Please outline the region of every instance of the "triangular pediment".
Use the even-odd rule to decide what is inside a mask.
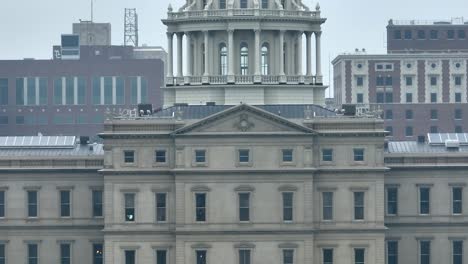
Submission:
[[[205,134],[246,133],[300,133],[309,134],[314,133],[312,130],[306,127],[288,120],[280,116],[250,105],[243,104],[241,105],[235,106],[205,118],[175,131],[174,134]]]

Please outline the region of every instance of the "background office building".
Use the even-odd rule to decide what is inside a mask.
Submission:
[[[334,85],[335,103],[339,106],[343,104],[355,104],[367,108],[380,107],[384,112],[386,130],[390,131],[390,137],[396,140],[414,139],[418,136],[428,133],[438,133],[461,132],[468,129],[468,106],[467,102],[468,78],[468,40],[466,36],[468,32],[468,24],[462,21],[454,20],[449,22],[435,21],[396,21],[390,20],[387,30],[388,40],[388,54],[372,55],[361,52],[354,54],[346,54],[338,56],[333,62],[334,68]]]

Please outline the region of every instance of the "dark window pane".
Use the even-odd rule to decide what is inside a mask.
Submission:
[[[365,262],[365,249],[364,249],[358,248],[360,249],[354,249],[354,263],[357,264],[364,264]]]
[[[333,192],[324,192],[322,193],[323,207],[323,220],[332,220],[333,218]]]
[[[283,264],[293,264],[294,262],[294,250],[289,250],[289,249],[287,250],[283,250]]]
[[[157,250],[156,252],[156,256],[157,260],[156,264],[167,264],[167,254],[166,250]]]
[[[387,244],[387,264],[398,264],[398,241],[388,241]]]
[[[196,264],[206,264],[206,253],[208,253],[204,250],[197,250],[196,253]]]
[[[202,163],[206,162],[206,151],[204,150],[196,150],[195,153],[195,161],[198,163]]]
[[[323,249],[323,261],[324,263],[322,264],[333,264],[333,249]]]
[[[333,150],[331,149],[323,149],[322,152],[322,159],[323,161],[327,161],[329,162],[333,161]]]
[[[4,217],[5,215],[5,191],[0,191],[0,217]]]
[[[60,191],[60,207],[61,205],[60,215],[63,217],[69,217],[71,213],[70,206],[70,191]]]
[[[135,264],[136,262],[135,263],[136,252],[133,250],[126,250],[125,253],[125,264]]]
[[[126,150],[128,151],[124,151],[124,162],[127,163],[133,163],[134,161],[134,151]]]
[[[423,187],[425,188],[420,188],[420,214],[429,214],[430,210],[430,190],[431,189]]]
[[[135,221],[135,194],[131,193],[126,193],[125,195],[124,193],[125,207],[125,221],[131,221],[131,222]]]
[[[60,252],[61,264],[70,264],[71,262],[71,251],[70,244],[61,244],[60,247]]]
[[[155,151],[155,159],[157,163],[165,163],[166,161],[166,151],[164,150],[159,150]]]
[[[93,190],[92,194],[93,206],[93,215],[94,217],[98,217],[103,216],[103,192],[100,190]]]
[[[166,193],[157,193],[156,196],[156,207],[157,205],[156,211],[156,215],[157,221],[166,221]]]
[[[284,149],[286,150],[282,150],[282,154],[283,162],[292,162],[293,160],[293,150],[289,149]]]
[[[283,221],[292,221],[293,219],[293,193],[291,192],[284,192],[283,194],[282,192],[283,200]]]
[[[27,192],[28,200],[28,217],[37,217],[37,191],[29,191]]]
[[[244,163],[249,162],[249,150],[239,150],[239,162],[240,162]]]
[[[392,215],[396,215],[398,211],[398,189],[396,188],[388,188],[387,191],[387,214]]]
[[[206,221],[206,194],[204,193],[196,193],[195,196],[196,202],[195,200],[196,206],[196,221]]]
[[[103,264],[103,245],[101,244],[93,244],[93,264]]]
[[[420,241],[420,256],[421,264],[430,264],[430,256],[431,252],[430,241]]]
[[[242,221],[249,221],[250,219],[250,214],[249,216],[250,210],[250,193],[239,193],[239,220]]]
[[[250,250],[239,250],[239,264],[250,264]]]
[[[363,220],[364,218],[364,192],[354,192],[354,219],[357,220]]]
[[[462,212],[462,190],[464,190],[460,187],[454,187],[452,190],[452,195],[453,209],[452,209],[454,214],[461,214]]]

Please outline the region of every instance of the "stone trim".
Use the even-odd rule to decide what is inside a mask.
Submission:
[[[448,186],[453,187],[466,187],[467,184],[462,182],[458,183],[448,183]]]
[[[192,245],[191,248],[194,249],[207,249],[213,247],[209,244],[203,243],[199,243]]]
[[[59,190],[72,190],[76,187],[72,186],[57,186],[56,189]]]
[[[151,190],[152,192],[157,193],[168,193],[172,192],[172,188],[170,187],[152,187]]]
[[[207,186],[203,186],[199,185],[201,186],[195,186],[191,187],[191,192],[209,192],[212,190]]]
[[[286,192],[291,191],[289,192],[294,192],[298,190],[298,187],[297,187],[293,185],[283,185],[279,187],[278,186],[278,191],[282,192]]]
[[[393,237],[386,237],[385,240],[388,241],[397,241],[401,240],[401,237],[400,236],[397,236]]]
[[[434,236],[421,236],[419,237],[415,237],[416,240],[421,241],[430,240],[434,240]]]
[[[401,185],[399,184],[385,184],[385,186],[384,184],[385,188],[400,188]]]
[[[317,190],[320,192],[324,192],[331,191],[329,192],[337,191],[338,189],[337,187],[325,186],[321,187],[317,187]]]
[[[450,236],[449,235],[448,240],[452,241],[456,241],[465,240],[468,238],[465,236]]]
[[[435,185],[432,183],[419,183],[415,184],[416,186],[417,187],[427,187],[431,188]]]
[[[137,245],[136,246],[132,246],[128,245],[130,246],[120,246],[120,249],[125,250],[137,250],[141,247]]]
[[[251,248],[251,249],[256,247],[255,244],[248,242],[242,242],[234,244],[234,248]]]
[[[151,245],[151,248],[154,250],[170,250],[173,246],[169,244],[165,245]]]
[[[75,240],[57,240],[56,243],[61,244],[71,244],[75,242]]]
[[[235,188],[234,189],[235,192],[251,192],[255,191],[255,187],[247,185],[242,185],[240,186],[239,186]]]
[[[282,243],[278,245],[278,248],[285,249],[294,249],[299,247],[300,246],[296,243],[292,243],[288,242],[289,243]]]
[[[120,192],[125,193],[138,193],[140,191],[139,188],[122,188],[121,187]]]
[[[41,186],[24,186],[23,189],[29,191],[39,191],[41,188]]]
[[[352,186],[348,188],[350,189],[349,190],[354,192],[355,191],[368,191],[369,189],[369,187],[367,186]]]
[[[0,186],[0,191],[7,191],[9,188],[9,186]]]

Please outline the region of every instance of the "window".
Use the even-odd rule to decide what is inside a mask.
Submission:
[[[426,32],[423,30],[418,30],[418,39],[426,39]]]
[[[413,102],[413,98],[412,93],[406,93],[406,103],[412,103]]]
[[[0,191],[0,218],[6,217],[5,216],[5,191]]]
[[[389,137],[393,136],[393,127],[392,126],[388,126],[384,129],[388,132],[388,136],[391,136]]]
[[[269,5],[268,0],[262,0],[262,8],[264,9],[268,9],[268,3]]]
[[[135,76],[137,77],[129,77],[130,87],[130,103],[132,104],[147,103],[148,101],[148,90],[147,79],[143,77],[139,76]],[[121,89],[119,93],[120,93],[124,90],[122,89]],[[120,76],[116,78],[120,79]],[[120,102],[123,103],[123,101]]]
[[[430,126],[430,133],[438,133],[438,127],[436,126]]]
[[[463,133],[463,129],[462,126],[455,126],[455,133]]]
[[[322,192],[322,216],[323,220],[333,220],[333,192]]]
[[[102,217],[103,215],[103,191],[101,190],[93,190],[92,193],[92,207],[93,217]]]
[[[283,264],[294,264],[294,250],[290,249],[287,249],[283,250]]]
[[[167,200],[167,194],[165,193],[156,193],[155,197],[156,199],[156,218],[157,222],[165,222],[166,220]]]
[[[333,149],[322,149],[322,161],[329,162],[333,161]]]
[[[431,248],[430,241],[420,241],[420,264],[430,264],[430,254]]]
[[[391,110],[386,110],[385,113],[385,118],[388,120],[392,120],[393,118],[393,111]]]
[[[464,30],[458,30],[458,38],[461,39],[465,39],[466,38],[466,34]]]
[[[398,189],[394,187],[390,187],[392,188],[387,188],[387,215],[397,215],[398,213]]]
[[[125,256],[125,264],[136,264],[136,251],[134,250],[125,250],[124,254]]]
[[[353,193],[354,201],[354,220],[364,220],[364,192],[362,192],[358,191],[360,192],[355,192]]]
[[[269,55],[269,45],[266,43],[264,43],[261,49],[261,59],[262,75],[267,75],[270,73],[269,66],[270,65],[269,60],[270,62]],[[268,0],[262,0],[262,3],[266,1]]]
[[[365,264],[365,249],[361,248],[355,248],[354,251],[354,263],[357,264]]]
[[[250,151],[246,149],[240,149],[242,150],[238,150],[238,157],[239,163],[246,163],[250,162],[250,157],[249,153]]]
[[[363,103],[363,94],[361,93],[357,93],[357,103]]]
[[[158,163],[166,163],[166,150],[156,150],[155,153],[155,162]]]
[[[364,149],[360,148],[358,149],[353,149],[354,159],[354,161],[364,161]]]
[[[33,190],[29,190],[28,192],[27,190],[28,211],[28,217],[37,217],[38,215],[38,191]]]
[[[462,99],[462,94],[460,92],[456,92],[455,95],[455,102],[457,103],[461,103]]]
[[[393,80],[391,76],[387,76],[385,79],[385,85],[388,86],[392,86],[393,82]]]
[[[80,106],[81,105],[85,104],[86,86],[86,78],[80,77],[78,77],[78,87],[77,96],[78,94],[77,102]]]
[[[220,65],[219,72],[220,75],[227,75],[228,56],[228,51],[225,43],[221,43],[219,49],[220,54],[220,58],[219,65]]]
[[[436,86],[437,84],[437,77],[435,76],[431,76],[430,78],[430,82],[431,86]]]
[[[419,190],[419,204],[420,202],[419,210],[419,214],[424,215],[429,214],[430,212],[430,188],[428,187],[420,187]]]
[[[448,30],[447,33],[447,39],[452,40],[455,38],[455,31],[453,30]]]
[[[206,193],[197,193],[195,194],[196,216],[196,221],[198,222],[202,222],[206,221]]]
[[[412,86],[413,84],[413,77],[409,76],[408,76],[405,78],[406,82],[406,86]]]
[[[250,193],[240,193],[238,194],[239,202],[239,221],[250,221]]]
[[[0,264],[6,264],[6,255],[5,244],[0,244]]]
[[[165,250],[156,250],[156,264],[167,264],[167,251]]]
[[[67,243],[68,244],[60,244],[60,264],[71,264],[71,245]]]
[[[24,78],[17,78],[16,81],[16,105],[23,105],[25,104],[24,97]]]
[[[407,120],[409,120],[413,119],[413,111],[411,110],[406,110],[405,112],[405,116]]]
[[[376,102],[379,103],[384,103],[384,93],[381,92],[377,92],[376,97]]]
[[[463,241],[459,240],[461,241],[452,241],[452,258],[453,260],[452,264],[462,264],[463,262]]]
[[[134,163],[135,159],[135,152],[132,150],[125,150],[124,153],[124,162],[127,163]]]
[[[99,77],[93,77],[92,86],[92,103],[95,105],[100,105],[101,103],[101,89],[100,91],[101,83],[101,78]],[[61,84],[61,81],[60,82]],[[54,86],[55,88],[55,85]],[[61,91],[61,88],[60,89]],[[55,96],[54,97],[55,99]],[[60,97],[61,99],[61,96]],[[58,98],[57,99],[58,101]]]
[[[135,193],[125,193],[124,196],[125,214],[125,221],[128,222],[134,222],[135,220]]]
[[[362,76],[358,76],[356,79],[356,84],[358,87],[362,87],[364,82],[364,78]]]
[[[196,250],[196,264],[207,264],[206,258],[207,256],[207,251],[205,250]]]
[[[115,77],[115,101],[113,100],[112,104],[123,105],[124,103],[125,92],[124,83],[124,78],[122,77]]]
[[[240,0],[240,8],[247,8],[248,6],[248,0]]]
[[[195,150],[195,162],[198,163],[205,163],[206,161],[206,150]]]
[[[103,264],[103,244],[93,244],[93,254],[92,252],[93,258],[93,264]]]
[[[430,37],[433,41],[434,40],[438,39],[438,31],[436,30],[431,30],[430,33]]]
[[[387,264],[398,264],[398,241],[387,241]]]
[[[8,79],[4,78],[1,78],[0,81],[0,105],[8,105]]]
[[[462,77],[460,76],[455,76],[454,81],[456,86],[461,86],[462,84]]]
[[[393,68],[393,64],[385,64],[385,69],[388,70],[392,70]]]
[[[239,264],[250,264],[251,262],[251,251],[247,249],[240,249],[239,252]]]
[[[393,93],[391,92],[386,92],[385,95],[385,102],[388,103],[392,103],[393,101]]]
[[[437,93],[431,93],[430,95],[431,103],[436,103],[437,101]]]
[[[27,256],[28,264],[39,264],[38,249],[38,244],[28,244],[27,247]]]
[[[399,39],[397,40],[402,39],[402,34],[400,30],[395,30],[394,33],[394,39]]]
[[[63,217],[70,217],[71,215],[71,191],[69,190],[62,190],[58,193],[60,193],[60,216]]]
[[[323,264],[333,264],[333,249],[324,249],[322,250],[323,258]]]
[[[462,191],[463,191],[462,187],[453,187],[452,190],[452,213],[455,214],[462,214]]]
[[[74,78],[72,77],[65,77],[65,85],[66,83],[65,90],[65,104],[68,105],[72,105],[74,100]]]
[[[377,64],[376,67],[377,70],[383,70],[384,68],[383,64]]]
[[[407,40],[412,39],[412,31],[410,30],[405,30],[404,35],[405,35],[405,39]]]
[[[438,118],[438,110],[434,109],[431,109],[430,112],[430,119],[433,120],[437,120]]]
[[[249,68],[248,47],[246,43],[242,43],[241,45],[240,54],[240,69],[241,75],[248,75],[249,73]]]
[[[376,78],[376,85],[379,86],[384,86],[384,79],[385,81],[384,77],[380,76],[379,76],[377,77]]]
[[[455,109],[454,114],[454,118],[457,120],[461,120],[462,118],[462,109]]]
[[[412,137],[413,135],[413,128],[412,126],[409,126],[405,127],[405,136],[408,137]]]
[[[8,116],[0,116],[0,125],[7,125],[9,123]]]
[[[219,9],[226,9],[226,0],[219,0]]]
[[[293,150],[291,149],[283,149],[282,152],[282,161],[285,162],[293,162]]]
[[[293,221],[293,192],[284,192],[282,193],[283,207],[283,221]]]
[[[109,105],[111,105],[113,100],[113,78],[111,77],[104,77],[104,104]]]

